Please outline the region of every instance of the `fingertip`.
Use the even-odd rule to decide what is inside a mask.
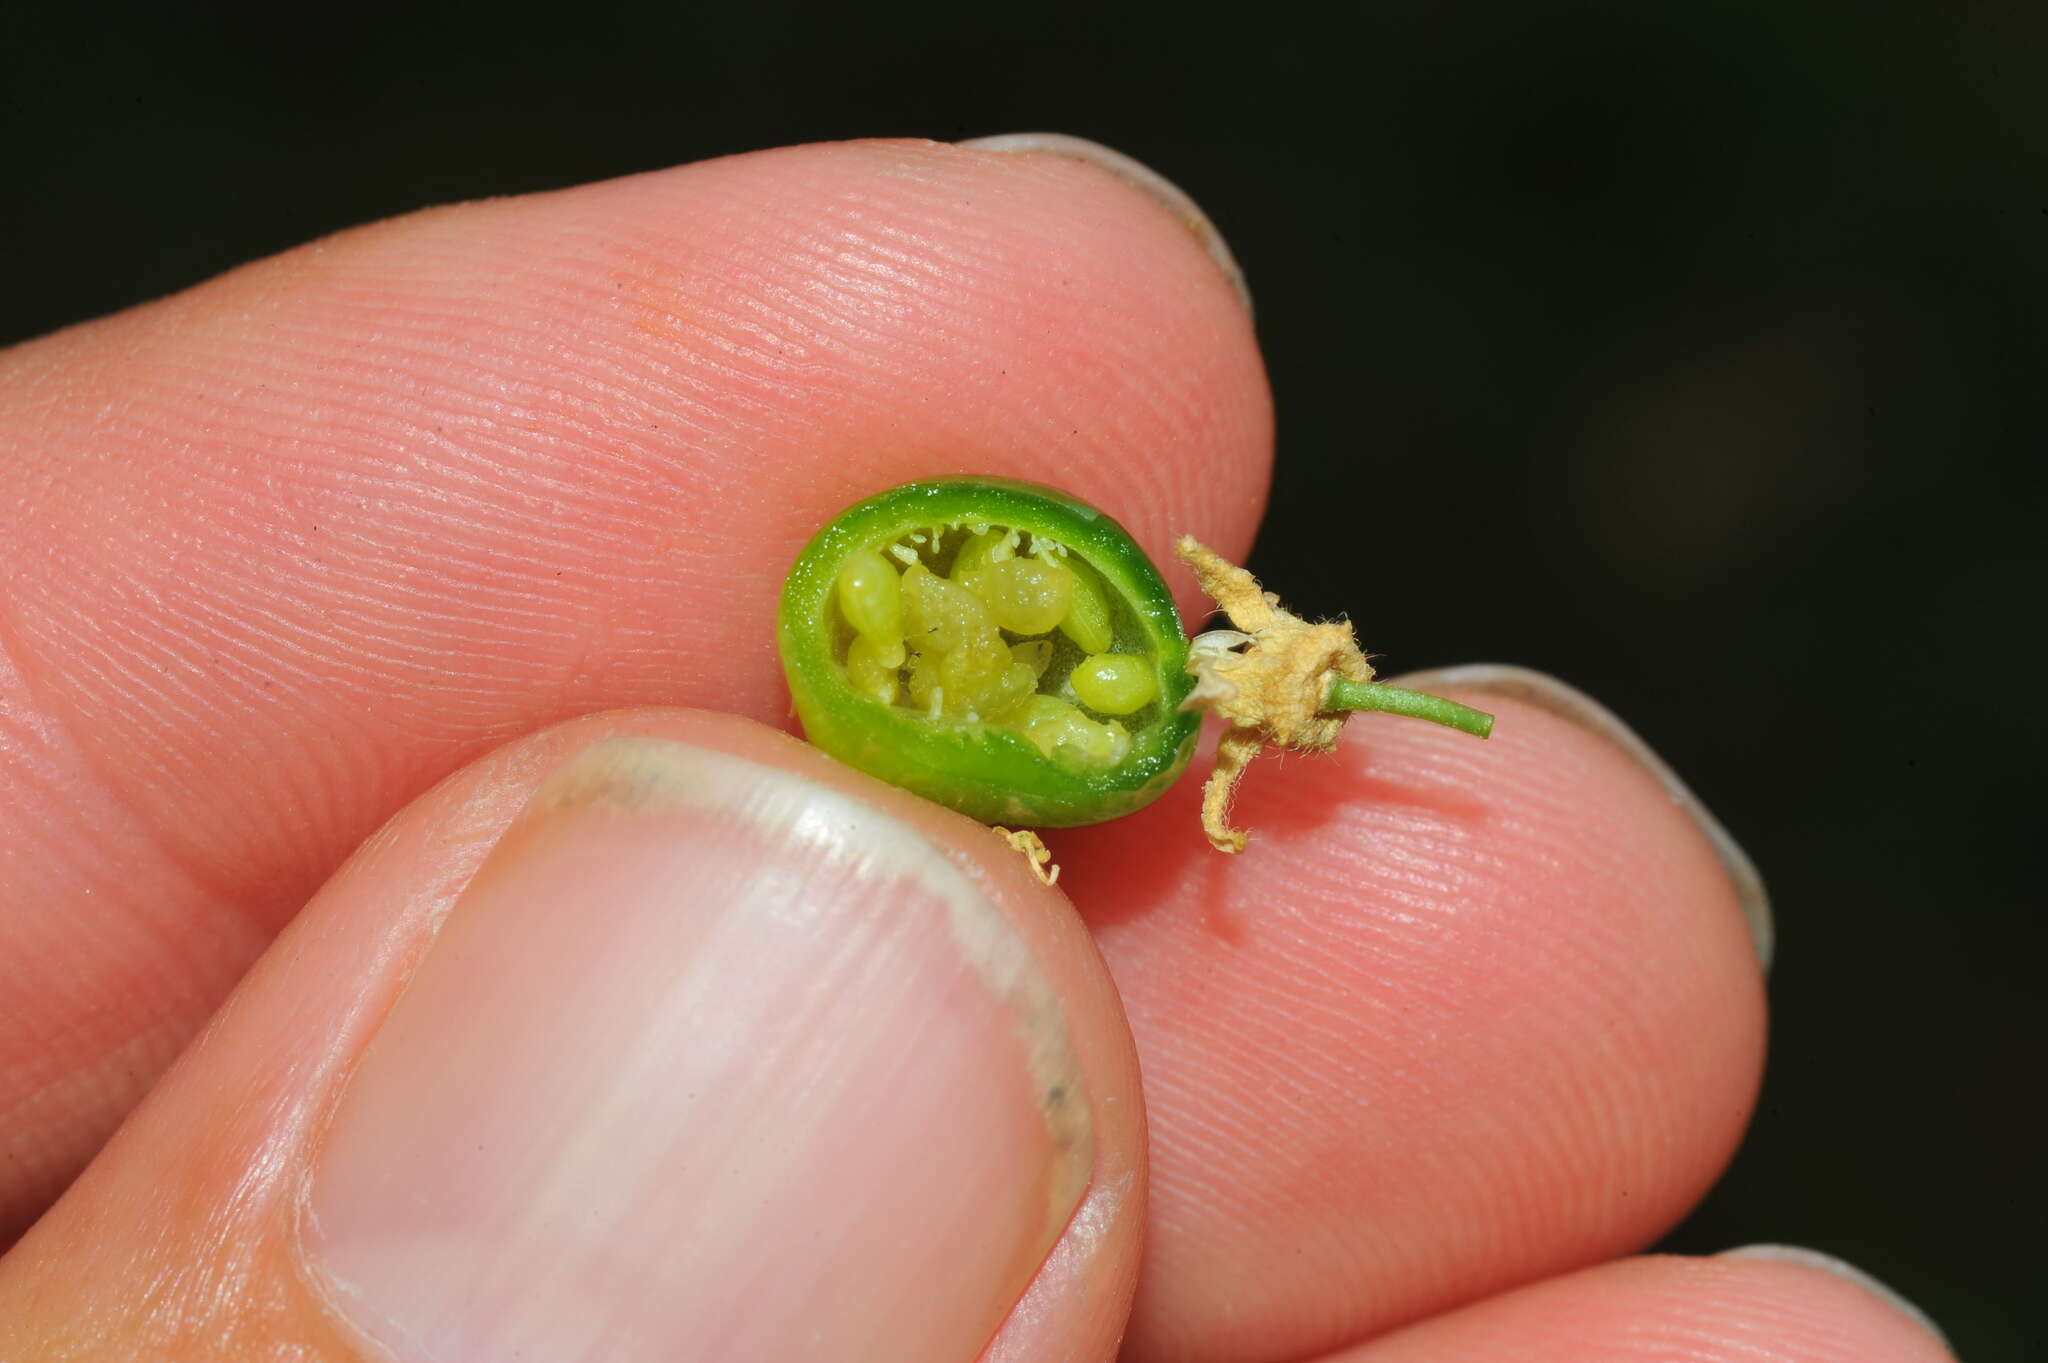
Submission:
[[[1807,1250],[1788,1257],[1771,1247],[1761,1255],[1740,1251],[1707,1259],[1657,1256],[1627,1259],[1551,1279],[1436,1317],[1334,1358],[1329,1363],[1437,1363],[1512,1357],[1535,1363],[1628,1363],[1647,1358],[1757,1358],[1779,1363],[1953,1363],[1954,1356],[1930,1323],[1869,1286],[1860,1273],[1809,1262]]]
[[[1065,134],[1040,132],[977,137],[956,143],[959,147],[1014,155],[1035,154],[1064,157],[1096,167],[1150,197],[1189,233],[1192,239],[1215,264],[1249,315],[1254,315],[1253,299],[1243,272],[1220,230],[1194,199],[1178,185],[1135,158],[1096,141]]]
[[[254,1356],[295,1348],[310,1358],[350,1356],[320,1330],[403,1357],[561,1351],[597,1331],[627,1356],[661,1356],[712,1320],[750,1322],[768,1356],[790,1356],[798,1337],[847,1356],[966,1357],[1000,1327],[1026,1356],[1106,1356],[1134,1270],[1145,1182],[1142,1105],[1123,1015],[1091,942],[1060,897],[988,829],[875,782],[782,735],[727,715],[615,711],[534,735],[468,768],[413,804],[341,871],[252,973],[208,1033],[9,1262],[0,1296],[46,1326],[71,1315],[101,1320],[109,1348],[135,1351],[171,1315],[182,1338],[235,1339]],[[911,1312],[938,1284],[944,1308]]]
[[[0,1051],[33,1058],[0,1074],[0,1107],[26,1113],[35,1168],[0,1169],[0,1207],[25,1209],[71,1175],[269,937],[348,851],[407,799],[500,741],[575,714],[636,705],[700,705],[784,723],[786,700],[773,640],[778,588],[805,540],[853,501],[913,479],[956,473],[1003,475],[1062,486],[1119,519],[1159,560],[1182,531],[1242,550],[1262,510],[1271,452],[1271,403],[1251,327],[1213,261],[1154,197],[1071,157],[999,154],[928,143],[872,141],[780,149],[547,194],[441,208],[336,236],[143,308],[10,352],[0,378],[0,427],[39,457],[1,463],[0,607],[30,748],[0,797],[0,829],[27,851],[0,875],[0,895],[38,908],[16,1016],[0,1019]],[[93,1103],[19,1105],[62,1088]]]
[[[1242,857],[1220,857],[1201,843],[1193,779],[1132,820],[1059,838],[1069,892],[1097,929],[1132,1014],[1154,1112],[1155,1226],[1130,1346],[1133,1357],[1218,1358],[1263,1339],[1303,1354],[1500,1287],[1641,1247],[1682,1215],[1724,1167],[1752,1111],[1764,1045],[1763,983],[1732,880],[1695,820],[1623,748],[1523,697],[1446,688],[1448,695],[1497,714],[1490,740],[1391,714],[1355,716],[1331,755],[1260,757],[1244,779],[1233,820],[1253,833]],[[1236,1285],[1230,1319],[1214,1310],[1223,1283]]]
[[[1927,1313],[1881,1280],[1843,1259],[1808,1247],[1779,1244],[1754,1244],[1723,1252],[1719,1258],[1788,1265],[1829,1275],[1862,1290],[1921,1329],[1944,1349],[1952,1348],[1947,1336]]]
[[[1585,692],[1550,674],[1511,664],[1469,664],[1404,675],[1396,680],[1410,688],[1451,690],[1488,697],[1505,697],[1524,702],[1567,721],[1619,749],[1661,788],[1674,806],[1686,814],[1715,853],[1732,884],[1762,967],[1768,974],[1775,949],[1774,920],[1768,890],[1754,861],[1676,771],[1624,720]]]

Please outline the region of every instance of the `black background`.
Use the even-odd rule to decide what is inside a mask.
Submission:
[[[1714,1194],[1667,1242],[1683,1252],[1788,1240],[1849,1257],[1924,1306],[1970,1360],[2024,1357],[2040,1347],[2044,1045],[2034,935],[2044,846],[2038,646],[2043,624],[2041,318],[2048,301],[2048,5],[1379,4],[1351,12],[1254,6],[1220,28],[1194,11],[815,8],[770,0],[737,6],[356,5],[309,13],[209,6],[13,11],[1,36],[0,342],[144,301],[320,233],[438,202],[545,188],[787,142],[869,135],[959,137],[1046,128],[1099,138],[1183,184],[1218,222],[1250,276],[1277,403],[1280,456],[1271,516],[1253,565],[1307,614],[1350,613],[1393,670],[1498,658],[1550,669],[1608,700],[1684,773],[1763,867],[1778,908],[1774,1052],[1752,1139]]]

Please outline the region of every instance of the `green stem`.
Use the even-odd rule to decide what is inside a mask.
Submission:
[[[1493,716],[1445,699],[1379,683],[1362,683],[1339,677],[1333,679],[1323,708],[1330,711],[1374,710],[1425,719],[1483,738],[1489,737],[1493,724]]]

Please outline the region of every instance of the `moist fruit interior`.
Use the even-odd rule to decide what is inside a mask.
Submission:
[[[1132,734],[1158,718],[1157,660],[1128,609],[1094,569],[1054,539],[998,524],[971,522],[926,527],[850,555],[842,565],[832,596],[834,656],[855,693],[931,722],[1009,730],[1061,765],[1082,770],[1112,767],[1129,755]]]

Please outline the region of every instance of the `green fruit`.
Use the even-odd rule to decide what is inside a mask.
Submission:
[[[1120,525],[1102,512],[1056,490],[1005,480],[957,478],[912,483],[867,499],[834,518],[804,548],[785,583],[779,614],[779,646],[795,706],[810,741],[850,765],[985,822],[1044,827],[1093,823],[1127,814],[1156,798],[1182,773],[1192,752],[1200,717],[1179,707],[1191,689],[1183,626],[1157,568]],[[1076,687],[1073,673],[1094,655],[1115,655],[1115,687],[1106,686],[1100,660]],[[1112,712],[1089,708],[1091,701],[1132,707]]]

